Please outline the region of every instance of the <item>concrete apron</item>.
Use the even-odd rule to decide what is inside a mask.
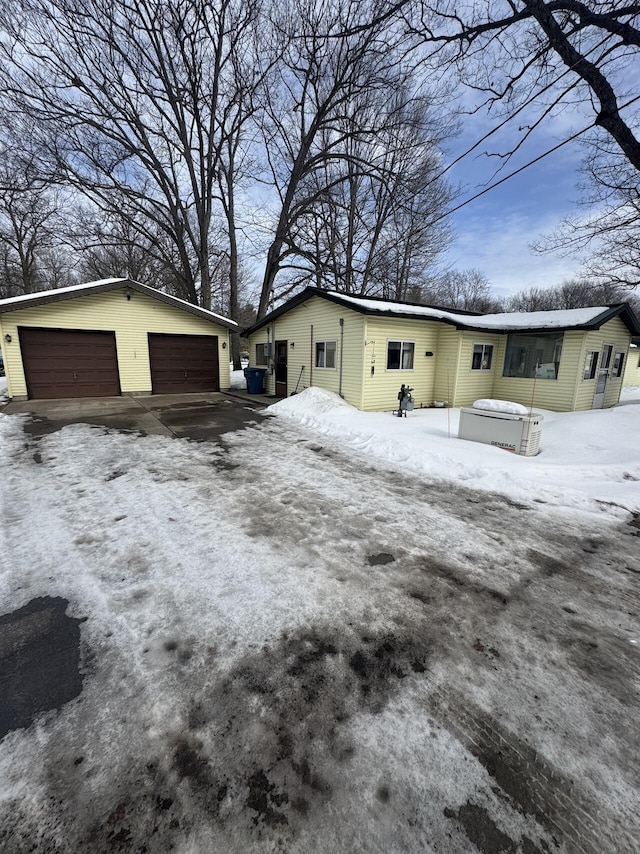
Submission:
[[[223,433],[245,428],[261,419],[260,409],[265,406],[261,402],[233,399],[222,393],[190,394],[51,400],[34,400],[8,403],[2,410],[5,414],[29,414],[33,420],[25,426],[25,431],[35,435],[44,435],[73,424],[87,424],[125,431],[135,431],[145,435],[158,435],[216,442]]]

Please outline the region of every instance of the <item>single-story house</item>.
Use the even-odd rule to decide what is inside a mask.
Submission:
[[[267,367],[267,392],[282,397],[315,385],[337,393],[358,409],[368,411],[394,409],[401,384],[411,385],[416,407],[446,402],[451,406],[468,406],[477,398],[498,398],[558,411],[579,410],[612,406],[618,402],[631,337],[640,334],[640,321],[627,304],[558,311],[481,315],[474,313],[351,295],[308,287],[245,331],[250,341],[251,365]]]
[[[5,366],[9,396],[14,400],[112,396],[159,393],[207,392],[229,389],[229,333],[238,329],[236,322],[130,279],[114,278],[0,300],[0,342]]]
[[[640,387],[640,345],[632,343],[630,347],[626,363],[623,380],[623,387],[634,386]]]

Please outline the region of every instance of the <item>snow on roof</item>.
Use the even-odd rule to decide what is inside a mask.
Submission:
[[[534,329],[545,328],[564,328],[588,324],[600,315],[609,310],[609,306],[600,306],[575,309],[529,312],[504,313],[480,315],[475,316],[426,306],[418,306],[391,301],[353,297],[334,291],[328,291],[331,296],[343,302],[364,308],[368,311],[389,313],[401,316],[421,317],[446,320],[456,325],[476,329],[499,330]]]
[[[195,310],[199,313],[223,322],[230,326],[238,326],[237,322],[216,313],[179,298],[138,282],[125,278],[118,277],[102,279],[71,286],[26,294],[0,300],[0,311],[6,306],[42,299],[76,293],[80,295],[84,292],[89,294],[94,290],[105,289],[105,286],[118,284],[129,285],[134,289],[151,296],[160,295],[162,299],[185,306],[191,313]]]
[[[477,327],[483,327],[495,329],[548,328],[560,328],[585,325],[591,322],[600,315],[608,311],[608,305],[576,309],[528,312],[522,312],[484,315],[477,318],[464,318],[462,322],[469,321],[467,325]]]
[[[106,279],[98,280],[77,285],[70,286],[25,294],[0,300],[0,306],[11,305],[15,303],[32,300],[35,298],[47,296],[53,294],[60,295],[77,291],[88,290],[96,287],[119,282],[126,282],[130,280],[123,278],[108,278]]]

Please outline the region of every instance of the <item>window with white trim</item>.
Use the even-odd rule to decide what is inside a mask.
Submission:
[[[585,364],[583,376],[583,380],[591,380],[596,377],[597,367],[599,355],[599,351],[588,351]]]
[[[387,370],[413,370],[414,364],[415,341],[388,341],[387,354]]]
[[[471,370],[490,370],[492,366],[494,346],[493,344],[479,343],[474,343],[473,348],[472,361]]]
[[[616,352],[615,355],[612,372],[612,376],[615,378],[619,378],[623,375],[625,355],[623,352]]]
[[[268,352],[269,346],[267,342],[263,344],[256,344],[255,349],[255,366],[268,366]]]
[[[315,346],[315,367],[321,369],[336,369],[336,354],[337,342],[334,340],[328,340],[326,341],[316,341]]]

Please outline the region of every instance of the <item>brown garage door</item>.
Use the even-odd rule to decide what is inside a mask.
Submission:
[[[56,398],[98,397],[119,396],[120,392],[115,336],[113,332],[50,329],[19,327],[19,338],[29,398],[51,399]]]
[[[149,352],[153,393],[179,393],[219,391],[218,351],[218,336],[203,336],[156,334],[149,333]]]

